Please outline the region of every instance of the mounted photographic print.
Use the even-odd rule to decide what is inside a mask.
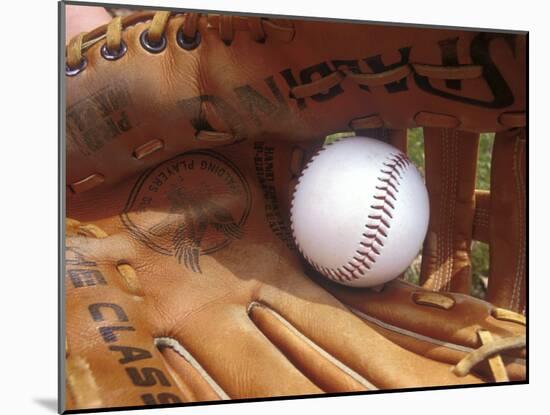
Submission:
[[[60,411],[71,412],[314,397],[528,382],[526,349],[527,225],[527,32],[354,21],[187,10],[125,8],[62,1],[60,45],[62,204],[65,220],[62,232],[60,311]]]

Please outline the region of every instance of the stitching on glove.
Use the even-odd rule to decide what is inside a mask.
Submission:
[[[155,346],[160,350],[163,348],[170,348],[189,363],[208,384],[221,400],[230,400],[231,398],[227,394],[191,354],[188,350],[187,351],[178,340],[170,337],[160,337],[154,339]]]
[[[441,135],[440,139],[442,148],[441,153],[442,166],[441,177],[441,185],[442,193],[440,197],[439,218],[444,218],[445,210],[447,195],[447,189],[449,189],[449,172],[448,168],[449,164],[447,148],[447,141],[446,130],[444,129],[440,131]],[[443,247],[441,223],[439,223],[439,229],[435,231],[436,243],[435,261],[434,283],[432,289],[439,290],[440,286],[441,275],[443,271],[442,262],[442,247]]]
[[[519,308],[521,299],[521,288],[524,277],[525,245],[524,226],[525,222],[524,215],[524,196],[525,198],[524,181],[522,175],[522,170],[520,164],[520,159],[518,155],[519,150],[520,152],[521,142],[518,134],[515,138],[512,167],[516,191],[516,196],[518,215],[516,226],[518,230],[518,235],[519,249],[517,252],[516,269],[512,294],[512,296],[509,308],[515,310]]]
[[[459,158],[459,143],[458,130],[452,129],[448,142],[450,146],[451,158],[450,164],[451,170],[452,186],[449,195],[450,207],[448,212],[449,216],[442,216],[448,218],[447,225],[447,242],[446,240],[447,252],[446,256],[447,274],[445,280],[445,291],[451,291],[451,283],[455,266],[454,249],[455,215],[457,199],[457,190],[459,179],[459,172],[458,168]],[[448,133],[450,131],[444,130]]]
[[[474,216],[474,225],[476,226],[488,228],[489,226],[490,214],[488,209],[481,208],[476,206]]]
[[[438,225],[436,248],[435,254],[436,258],[433,289],[438,290],[444,289],[449,290],[449,288],[452,277],[454,259],[452,250],[453,246],[453,237],[456,187],[458,180],[458,157],[457,130],[441,129],[441,134],[440,138],[442,145],[441,157],[443,170],[442,175],[439,218],[448,218],[448,221],[440,221]],[[449,132],[455,133],[450,137]]]

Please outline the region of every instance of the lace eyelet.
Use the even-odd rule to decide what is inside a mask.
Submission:
[[[104,44],[101,49],[101,55],[107,60],[113,61],[118,59],[125,55],[127,51],[127,45],[123,42],[121,41],[120,47],[118,51],[114,52],[110,51],[107,46],[107,44]]]
[[[65,72],[67,76],[75,76],[84,70],[87,66],[87,59],[83,56],[82,59],[80,63],[80,65],[75,68],[70,68],[67,64]]]
[[[183,30],[183,28],[180,28],[177,33],[176,38],[178,45],[182,48],[186,50],[192,50],[196,48],[200,44],[201,40],[201,36],[200,32],[197,31],[194,38],[188,38],[184,35]]]
[[[146,29],[141,33],[140,38],[140,42],[143,48],[149,52],[151,53],[155,53],[156,54],[161,52],[165,49],[167,44],[166,37],[163,35],[161,38],[160,42],[156,43],[150,43],[149,39],[148,38],[148,30]]]

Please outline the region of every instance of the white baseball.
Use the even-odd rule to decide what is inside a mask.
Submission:
[[[367,137],[352,137],[324,146],[304,169],[294,192],[291,210],[292,229],[297,246],[309,263],[323,275],[339,283],[350,286],[366,287],[379,285],[397,277],[406,269],[418,254],[427,231],[429,216],[429,203],[427,191],[420,174],[404,153],[389,144]]]

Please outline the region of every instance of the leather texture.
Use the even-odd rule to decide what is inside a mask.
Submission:
[[[166,31],[167,47],[161,54],[148,53],[139,42],[140,35],[148,26],[147,21],[134,24],[123,31],[122,38],[129,50],[122,58],[112,61],[104,59],[100,52],[104,42],[100,39],[86,50],[87,68],[67,81],[67,180],[70,185],[97,173],[109,184],[186,150],[220,143],[181,138],[197,136],[198,131],[228,132],[235,140],[280,139],[298,141],[317,139],[336,132],[349,130],[353,120],[374,117],[383,127],[395,129],[414,127],[448,125],[439,115],[453,119],[452,125],[466,131],[500,131],[508,128],[500,122],[503,114],[525,112],[525,65],[526,41],[524,36],[450,30],[298,20],[290,21],[294,30],[293,40],[286,42],[266,37],[264,44],[253,41],[247,31],[234,29],[234,40],[228,47],[220,38],[219,31],[203,17],[200,21],[201,44],[192,51],[183,50],[174,39],[185,18],[177,15],[168,22]],[[358,84],[347,77],[324,93],[314,93],[311,97],[297,99],[290,96],[291,86],[302,86],[333,73],[336,69],[373,73],[384,73],[396,66],[403,67],[418,63],[444,68],[476,64],[483,68],[482,74],[472,79],[446,81],[412,73],[397,81],[370,87]],[[139,161],[134,156],[135,149],[154,139],[163,140],[164,148]],[[414,122],[419,114],[432,114],[432,117],[420,117],[424,124]],[[122,154],[126,155],[125,163],[121,163]]]
[[[380,292],[363,289],[347,289],[319,279],[301,262],[296,251],[288,246],[288,191],[276,196],[282,216],[275,224],[273,199],[264,179],[273,174],[272,190],[287,188],[292,176],[290,167],[297,145],[280,142],[255,142],[200,152],[188,152],[106,190],[69,196],[67,214],[81,223],[70,227],[67,242],[67,319],[68,361],[85,359],[89,376],[94,377],[100,406],[127,406],[144,404],[153,399],[160,404],[170,393],[170,401],[298,395],[334,392],[493,382],[491,372],[482,366],[463,378],[450,371],[461,358],[481,345],[476,331],[486,329],[497,338],[523,335],[525,325],[493,318],[493,305],[463,295],[449,294],[456,304],[445,310],[428,303],[416,302],[413,293],[432,293],[399,280],[385,286]],[[512,381],[525,378],[525,355],[504,354]],[[189,240],[188,252],[178,259],[176,234],[184,227],[194,240]],[[223,197],[224,187],[242,179],[248,193],[237,198]],[[182,209],[179,198],[164,196],[173,187],[184,190],[194,203]],[[69,381],[78,409],[90,405],[79,392],[80,378]],[[201,249],[195,263],[185,261],[185,255],[192,255],[193,241]],[[233,224],[242,231],[225,233],[219,223]],[[250,212],[242,225],[237,218],[244,211]],[[137,212],[134,207],[147,202],[148,209]],[[204,251],[217,245],[223,247],[207,255]],[[197,361],[203,373],[188,362]],[[226,169],[227,176],[219,176],[220,168]]]
[[[426,165],[426,183],[430,198],[430,223],[423,249],[422,261],[421,284],[428,289],[469,293],[471,282],[471,264],[470,251],[474,212],[474,197],[478,143],[478,134],[465,132],[454,129],[426,128],[424,134]]]
[[[121,22],[121,38],[128,50],[120,59],[108,60],[102,56],[104,27],[68,46],[70,56],[78,56],[74,48],[82,45],[85,69],[66,77],[67,131],[65,291],[66,295],[66,409],[129,407],[188,402],[516,381],[526,380],[526,354],[524,343],[511,347],[505,342],[525,338],[525,224],[525,35],[301,20],[256,19],[237,16],[161,15],[155,22],[165,29],[166,48],[159,53],[148,52],[139,40],[154,16],[144,13]],[[353,289],[334,284],[316,274],[297,254],[289,227],[289,201],[300,171],[328,134],[354,129],[407,150],[406,128],[423,126],[426,139],[426,173],[432,213],[423,266],[422,288],[398,279],[377,289]],[[469,243],[477,234],[491,243],[490,303],[466,295],[471,275]],[[490,194],[478,197],[474,184],[478,133],[496,131]],[[201,37],[195,48],[187,51],[176,40],[181,29],[189,44],[193,24]],[[116,45],[118,29],[114,23],[107,41]],[[481,355],[481,362],[464,370],[464,363]],[[504,228],[513,217],[515,226]]]
[[[526,208],[526,134],[524,129],[500,133],[496,135],[492,159],[491,190],[491,215],[489,219],[489,229],[491,241],[490,276],[488,290],[488,298],[501,306],[524,314],[526,310],[527,247],[526,226],[527,215]]]

